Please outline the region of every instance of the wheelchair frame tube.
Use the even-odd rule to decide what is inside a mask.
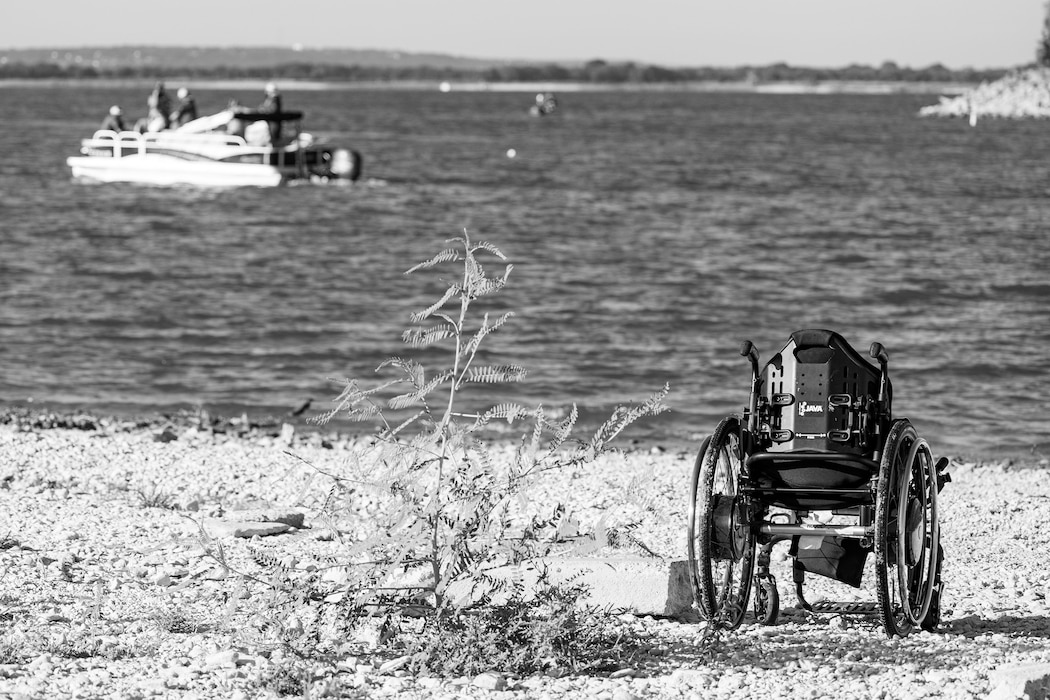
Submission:
[[[887,405],[887,394],[886,389],[888,378],[888,354],[880,343],[874,342],[869,349],[869,355],[879,363],[880,373],[878,400],[878,408],[879,414],[876,421],[875,433],[878,438],[878,446],[873,453],[874,461],[881,461],[883,441],[885,437],[883,426],[888,426],[892,420],[892,414],[891,407]]]
[[[861,525],[824,525],[820,526],[798,525],[786,525],[770,523],[762,523],[758,529],[759,533],[775,536],[835,536],[862,539],[872,537],[874,533],[874,527]]]

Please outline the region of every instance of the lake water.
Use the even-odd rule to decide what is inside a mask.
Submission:
[[[666,445],[692,444],[747,401],[750,369],[736,351],[741,340],[753,339],[766,360],[800,327],[836,329],[863,353],[877,339],[889,350],[896,415],[910,417],[938,455],[1046,455],[1050,449],[1050,130],[1044,121],[926,121],[915,114],[936,95],[785,95],[691,92],[596,92],[560,94],[561,114],[540,119],[527,116],[531,93],[386,90],[284,91],[285,107],[305,110],[308,131],[352,145],[364,155],[364,179],[352,187],[305,185],[266,190],[207,191],[73,183],[65,163],[115,102],[134,120],[144,112],[148,87],[2,87],[0,99],[0,404],[140,413],[202,406],[218,414],[280,414],[309,397],[323,410],[340,390],[331,378],[371,377],[380,360],[410,351],[399,340],[409,316],[442,290],[437,274],[402,274],[465,230],[502,248],[516,267],[499,305],[518,314],[493,342],[493,362],[522,364],[530,373],[526,382],[477,399],[508,398],[560,410],[577,401],[588,426],[623,401],[640,400],[669,382],[671,411],[634,428],[628,437]],[[254,105],[258,91],[196,89],[202,112],[219,111],[232,96]]]

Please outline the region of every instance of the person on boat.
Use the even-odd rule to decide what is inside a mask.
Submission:
[[[166,129],[171,125],[169,121],[171,110],[171,104],[170,99],[165,90],[163,82],[157,82],[147,101],[148,113],[146,124],[146,130],[151,132],[160,131]]]
[[[273,82],[268,82],[264,88],[265,98],[256,110],[256,112],[264,114],[278,114],[282,112],[282,98],[276,86]],[[281,135],[281,125],[280,121],[272,121],[268,123],[270,132],[271,143],[276,144]]]
[[[111,130],[118,133],[126,130],[123,118],[123,112],[119,106],[113,105],[109,110],[100,127],[101,130]]]
[[[169,119],[172,126],[176,128],[185,124],[198,118],[198,113],[195,99],[187,87],[180,87],[177,92],[178,102],[175,108],[171,113]]]
[[[280,113],[282,110],[282,98],[276,86],[272,81],[266,84],[264,89],[265,97],[263,101],[259,106],[256,111],[260,113]]]

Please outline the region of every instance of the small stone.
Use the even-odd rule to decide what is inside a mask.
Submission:
[[[485,672],[476,676],[473,680],[472,684],[483,689],[501,691],[507,689],[507,680],[502,674],[494,672]]]
[[[671,682],[677,685],[684,685],[689,687],[702,688],[708,686],[711,680],[711,676],[706,672],[693,669],[677,669],[670,675]]]
[[[210,668],[225,666],[237,666],[240,659],[239,651],[233,650],[222,650],[208,655],[205,659],[205,665]]]
[[[827,625],[831,628],[839,630],[845,630],[848,626],[844,616],[837,615],[830,618]]]
[[[391,674],[407,665],[411,658],[410,656],[406,655],[394,659],[388,660],[379,667],[378,672],[380,675]]]
[[[207,580],[216,581],[223,580],[228,576],[229,570],[223,566],[216,566],[209,569],[203,573],[203,578]]]

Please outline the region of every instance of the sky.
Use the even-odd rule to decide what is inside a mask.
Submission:
[[[765,65],[782,61],[795,66],[838,67],[851,64],[880,65],[886,61],[917,68],[939,63],[952,68],[1006,68],[1033,62],[1047,9],[1047,0],[528,0],[268,0],[183,0],[151,6],[89,2],[85,0],[4,1],[0,31],[0,48],[61,48],[145,44],[209,46],[304,46],[314,48],[356,48],[438,53],[469,57],[536,61],[629,60],[671,67]]]

